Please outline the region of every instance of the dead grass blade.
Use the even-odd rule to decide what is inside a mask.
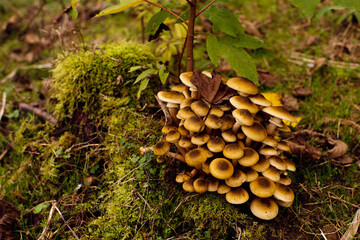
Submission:
[[[349,227],[340,240],[348,240],[353,239],[358,230],[360,222],[360,209],[358,209]]]

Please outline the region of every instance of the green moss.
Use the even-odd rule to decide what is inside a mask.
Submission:
[[[99,49],[92,51],[82,51],[70,54],[59,61],[56,67],[53,71],[54,81],[53,88],[55,103],[54,112],[58,119],[62,120],[67,117],[72,117],[74,113],[78,110],[85,113],[90,119],[96,118],[102,108],[102,104],[110,99],[114,102],[115,98],[120,104],[124,104],[135,101],[136,91],[138,87],[133,85],[134,80],[140,71],[128,72],[132,66],[144,65],[154,63],[154,57],[149,46],[132,42],[122,42],[120,43],[100,46]]]

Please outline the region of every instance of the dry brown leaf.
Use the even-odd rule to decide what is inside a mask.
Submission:
[[[314,60],[314,66],[310,73],[312,76],[314,73],[314,72],[321,68],[324,64],[325,66],[326,60],[326,58],[322,57],[324,58],[318,58]]]
[[[281,100],[282,103],[284,108],[289,111],[298,111],[299,109],[299,105],[297,99],[291,95],[287,94],[285,94],[283,98]]]
[[[344,155],[346,152],[348,148],[347,144],[340,140],[335,140],[331,138],[328,137],[327,142],[328,140],[328,143],[334,146],[333,148],[327,151],[329,153],[329,157],[333,159],[333,158],[337,158]]]
[[[341,164],[345,164],[343,165],[350,164],[353,162],[353,161],[354,160],[347,155],[342,155],[344,156],[341,156],[337,158],[336,157],[336,161],[340,163]]]
[[[358,230],[360,222],[360,209],[358,209],[354,217],[354,218],[349,227],[342,237],[341,240],[349,240],[353,238],[356,234]]]
[[[27,33],[24,37],[24,41],[29,44],[38,44],[40,43],[40,39],[39,36],[33,33]]]
[[[274,87],[277,83],[278,81],[277,77],[272,74],[271,73],[267,71],[262,69],[258,69],[258,75],[259,83],[270,87]]]
[[[328,226],[327,226],[323,228],[322,227],[322,231],[325,236],[327,240],[336,240],[340,239],[337,232],[338,232],[335,226],[334,225],[330,225]]]
[[[309,87],[303,86],[297,86],[292,89],[292,94],[297,97],[303,97],[310,96],[312,95],[312,91]]]
[[[16,206],[13,205],[7,202],[3,199],[0,199],[0,239],[5,240],[12,240],[13,238],[13,232],[12,234],[13,225],[15,222],[18,217],[19,219],[19,212]]]
[[[300,136],[295,136],[293,139],[289,140],[285,140],[289,146],[290,148],[291,153],[300,157],[300,158],[313,159],[317,160],[320,159],[321,155],[321,151],[307,143],[305,139]]]

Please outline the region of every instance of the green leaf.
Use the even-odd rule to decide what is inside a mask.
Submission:
[[[206,47],[208,55],[211,61],[216,68],[218,66],[219,56],[220,52],[219,45],[218,41],[215,35],[211,34],[210,33],[207,37],[206,42]]]
[[[165,72],[165,68],[162,64],[163,68],[162,66],[159,70],[159,74],[160,80],[163,85],[165,85],[166,82],[169,75],[169,72]]]
[[[313,15],[315,11],[316,7],[320,1],[321,0],[290,0],[290,1],[295,7],[299,8],[303,12],[306,17],[308,21],[309,23]]]
[[[62,155],[63,151],[62,147],[61,149],[60,147],[59,149],[55,151],[55,154],[58,156]]]
[[[72,14],[74,19],[76,20],[78,15],[78,12],[76,8],[77,4],[81,1],[79,0],[73,0],[71,1],[72,9]]]
[[[139,66],[135,66],[131,67],[129,71],[128,72],[130,73],[138,70],[142,68],[142,66],[138,65]]]
[[[166,18],[170,16],[171,15],[169,12],[162,10],[160,10],[160,11],[153,15],[150,19],[145,28],[145,31],[146,33],[151,32],[151,33],[156,31],[159,28],[160,24],[164,22]]]
[[[35,214],[39,214],[40,213],[48,207],[48,205],[44,203],[39,204],[41,205],[36,206],[36,207],[33,212]]]
[[[332,10],[342,10],[345,8],[341,6],[325,5],[327,6],[322,7],[316,14],[314,18],[314,21],[318,21],[328,12]]]
[[[107,8],[103,10],[98,14],[94,17],[98,17],[113,14],[121,12],[131,7],[138,5],[144,1],[142,0],[123,0],[121,4],[115,5]]]
[[[252,81],[257,84],[258,84],[257,72],[256,67],[251,57],[244,49],[240,48],[237,47],[225,40],[221,40],[223,41],[220,41],[221,55],[225,58],[234,71],[235,71],[240,75]]]
[[[345,13],[344,12],[336,22],[336,25],[338,25],[342,23],[345,19],[352,15],[355,11],[354,9],[348,9]]]
[[[15,110],[11,113],[6,116],[11,119],[12,118],[18,118],[19,114],[19,110],[15,109],[17,110]]]
[[[137,99],[139,99],[143,90],[145,90],[147,88],[149,81],[149,79],[147,78],[145,79],[143,79],[140,84],[137,95]]]
[[[360,11],[360,1],[358,0],[333,0],[333,1],[335,5],[339,5],[347,8],[354,9],[358,11]]]
[[[244,48],[253,49],[257,49],[265,46],[263,42],[260,40],[249,35],[244,33],[245,34],[241,34],[236,37],[229,36],[229,35],[223,37],[223,39],[226,39],[226,41],[233,45],[237,47]]]
[[[218,8],[215,6],[210,6],[208,9],[203,12],[204,16],[210,20],[216,28],[232,36],[236,36],[240,34],[244,33],[243,27],[236,16],[228,10],[224,8]]]
[[[133,84],[135,84],[144,79],[145,78],[147,78],[150,74],[154,74],[158,71],[154,69],[148,69],[144,71],[140,74],[139,74],[137,78]]]

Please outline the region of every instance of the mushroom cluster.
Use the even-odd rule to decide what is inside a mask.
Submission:
[[[193,72],[185,72],[180,75],[181,84],[172,87],[170,91],[160,91],[157,95],[158,99],[165,103],[172,120],[170,124],[166,124],[162,129],[162,138],[153,148],[154,153],[158,156],[157,161],[161,161],[163,155],[170,155],[184,162],[188,166],[176,176],[176,182],[181,183],[184,191],[197,193],[214,192],[224,194],[227,201],[232,204],[242,204],[251,199],[250,210],[258,218],[268,220],[275,218],[278,213],[278,205],[285,207],[290,207],[294,200],[294,194],[290,187],[291,179],[288,175],[288,171],[296,171],[295,165],[283,154],[290,151],[289,145],[279,139],[279,131],[290,131],[282,120],[293,121],[297,120],[282,107],[275,106],[260,93],[256,85],[245,78],[237,77],[228,79],[222,78],[220,83],[233,91],[233,95],[228,97],[219,104],[209,103],[199,94],[197,86],[193,82]],[[171,144],[175,145],[181,154],[170,153]],[[215,77],[212,73],[204,71],[200,73],[208,78]]]

